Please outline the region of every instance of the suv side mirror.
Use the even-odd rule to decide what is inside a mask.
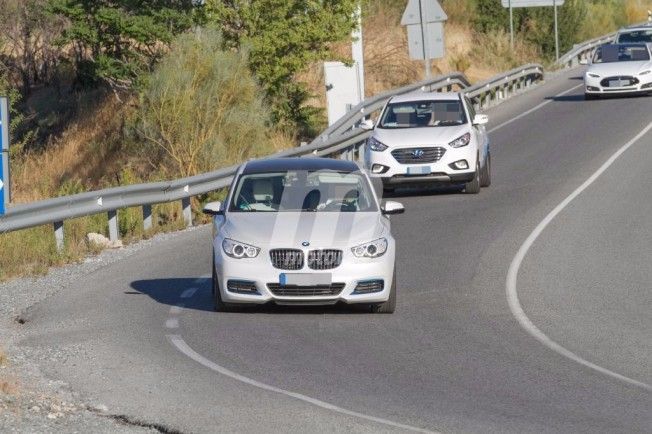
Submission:
[[[223,215],[224,213],[222,209],[222,204],[219,200],[214,202],[210,202],[205,205],[202,211],[206,214],[214,216],[219,215]]]
[[[588,59],[584,58],[582,58],[581,60],[580,58],[579,64],[582,65],[587,65],[589,64]]]
[[[374,129],[375,124],[373,120],[369,119],[364,119],[360,124],[360,128],[366,131],[369,131]]]
[[[402,214],[406,211],[404,207],[401,203],[392,201],[387,201],[381,208],[382,214],[385,215],[389,215]]]
[[[473,125],[484,125],[488,123],[489,122],[489,118],[487,115],[481,114],[477,114],[473,120]]]

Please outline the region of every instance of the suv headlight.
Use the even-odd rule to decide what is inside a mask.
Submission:
[[[467,133],[462,136],[456,139],[449,143],[449,147],[450,146],[454,148],[458,148],[466,146],[470,143],[470,133]]]
[[[244,243],[226,238],[222,242],[223,251],[229,256],[237,259],[246,258],[254,258],[260,253],[260,248]]]
[[[381,238],[370,242],[356,246],[351,249],[353,253],[356,257],[361,257],[374,258],[382,256],[387,250],[388,243],[385,238]]]
[[[367,141],[367,144],[371,150],[377,152],[381,152],[387,149],[389,147],[373,137],[369,137]]]

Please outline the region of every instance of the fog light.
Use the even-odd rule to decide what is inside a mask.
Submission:
[[[237,280],[227,280],[227,290],[230,292],[242,294],[258,294],[255,282],[251,281]]]
[[[467,161],[465,160],[460,160],[455,162],[450,165],[453,169],[461,170],[468,169],[469,167],[469,165]]]
[[[647,89],[652,88],[652,82],[650,83],[648,83],[642,86],[641,85],[641,89]]]
[[[381,292],[384,288],[384,281],[379,279],[377,280],[370,280],[362,281],[358,282],[353,294],[366,294],[370,293]]]
[[[388,171],[389,169],[389,167],[379,164],[374,164],[372,167],[372,173],[377,174],[382,174]]]
[[[598,92],[600,89],[596,87],[590,86],[586,86],[586,90],[591,91],[593,91]]]

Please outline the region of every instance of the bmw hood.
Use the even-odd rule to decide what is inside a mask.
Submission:
[[[337,212],[280,212],[266,213],[244,212],[242,213],[232,213],[220,230],[225,237],[265,248],[301,248],[303,242],[309,242],[311,247],[320,248],[338,247],[342,248],[355,246],[385,236],[389,233],[386,219],[376,212],[341,213]]]
[[[468,132],[469,132],[469,124],[464,125],[440,127],[402,128],[393,129],[377,128],[374,131],[374,137],[384,144],[390,147],[403,147],[433,145],[446,145]]]
[[[646,70],[652,69],[652,62],[648,61],[630,61],[628,62],[618,62],[598,64],[593,64],[588,68],[587,73],[591,73],[599,75],[602,78],[613,76],[623,76],[621,75],[636,76]]]

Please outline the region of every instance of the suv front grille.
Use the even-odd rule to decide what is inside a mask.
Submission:
[[[296,285],[288,285],[282,286],[277,283],[268,283],[267,286],[270,291],[277,296],[294,296],[299,297],[304,296],[337,296],[344,288],[346,283],[333,283],[329,285],[300,286]]]
[[[275,268],[287,270],[299,270],[303,268],[304,262],[304,256],[303,251],[296,249],[274,249],[270,251],[270,256],[272,263]]]
[[[315,270],[324,270],[333,269],[339,266],[342,261],[342,250],[337,250],[326,249],[322,250],[311,250],[308,254],[308,267]]]
[[[414,164],[431,163],[439,161],[445,153],[446,149],[442,147],[419,147],[415,148],[409,148],[397,149],[391,152],[392,156],[401,164]]]

